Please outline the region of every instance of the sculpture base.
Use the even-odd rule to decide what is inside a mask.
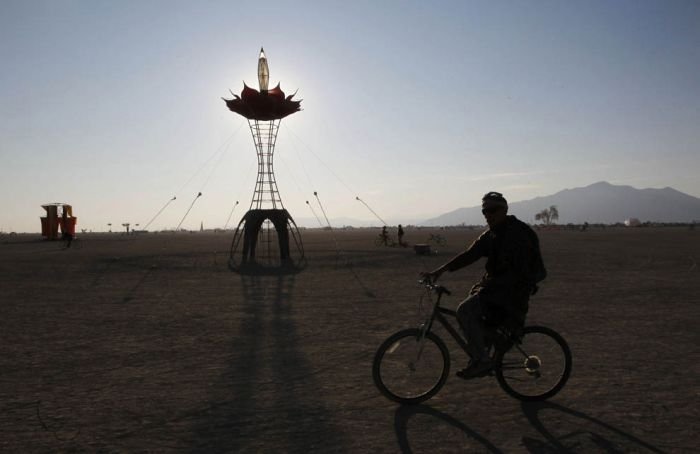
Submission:
[[[247,212],[238,225],[232,242],[229,263],[231,269],[240,273],[261,274],[271,273],[275,274],[297,272],[302,269],[306,264],[301,236],[293,219],[286,209],[252,209]]]

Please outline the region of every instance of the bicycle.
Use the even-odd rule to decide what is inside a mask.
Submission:
[[[389,236],[384,237],[382,234],[379,234],[375,237],[374,244],[377,247],[385,246],[388,247],[396,247],[397,243]]]
[[[456,317],[456,311],[440,307],[442,296],[451,294],[445,287],[435,284],[426,278],[419,281],[428,291],[436,293],[437,298],[425,322],[417,328],[404,329],[387,338],[378,348],[373,361],[373,379],[380,392],[389,399],[404,404],[416,404],[431,398],[445,385],[450,369],[450,354],[445,342],[432,331],[434,320],[438,321],[469,357],[467,341],[449,321],[445,315]],[[501,388],[512,397],[524,401],[539,401],[548,399],[561,391],[570,376],[572,368],[572,354],[564,338],[552,329],[542,326],[527,326],[511,329],[501,325],[487,325],[486,336],[489,353],[494,365],[485,375],[495,376]]]
[[[441,246],[442,247],[446,246],[447,242],[445,238],[442,235],[438,234],[430,234],[426,241],[426,243],[431,243],[437,246]]]

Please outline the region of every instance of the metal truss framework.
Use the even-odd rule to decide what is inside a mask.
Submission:
[[[305,263],[303,246],[300,233],[293,219],[282,203],[274,173],[274,152],[281,119],[269,120],[247,119],[256,150],[258,165],[256,184],[249,209],[238,225],[232,242],[229,265],[233,270],[242,271],[249,269],[266,269],[286,267],[298,268]],[[295,254],[289,249],[292,242],[296,247]]]

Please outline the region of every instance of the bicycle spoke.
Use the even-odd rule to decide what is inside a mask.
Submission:
[[[394,352],[400,345],[401,343],[401,341],[398,341],[393,344],[392,345],[387,351],[388,354],[390,354]]]
[[[523,369],[523,368],[522,364],[515,364],[511,365],[502,365],[501,368],[503,370],[518,370]]]
[[[515,344],[516,349],[522,354],[524,358],[528,358],[529,357],[528,353],[524,351],[522,347],[522,343],[518,343],[520,344]]]
[[[519,378],[514,376],[505,376],[504,374],[504,378],[514,381],[523,382],[527,381],[527,380],[523,378]]]

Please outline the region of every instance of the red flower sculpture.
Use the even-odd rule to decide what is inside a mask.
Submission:
[[[228,100],[223,98],[227,106],[230,110],[243,116],[249,119],[261,120],[265,121],[281,119],[300,110],[300,106],[301,100],[298,101],[292,100],[294,94],[290,95],[286,97],[279,84],[275,88],[261,92],[249,87],[245,84],[240,96],[233,94],[234,99]]]

